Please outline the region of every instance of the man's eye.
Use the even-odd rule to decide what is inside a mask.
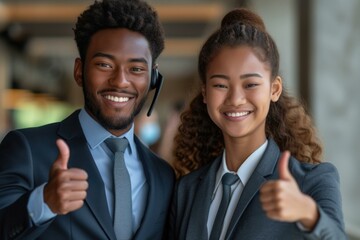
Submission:
[[[142,72],[143,70],[143,68],[137,67],[133,67],[131,68],[132,72]]]
[[[97,63],[96,65],[103,68],[111,68],[111,65],[106,63]]]

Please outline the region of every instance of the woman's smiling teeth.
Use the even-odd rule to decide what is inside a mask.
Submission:
[[[125,102],[129,101],[129,97],[120,97],[108,95],[106,95],[105,98],[111,101],[116,102]]]
[[[250,112],[248,111],[246,112],[237,112],[225,113],[226,116],[231,117],[239,117],[244,116],[250,114]]]

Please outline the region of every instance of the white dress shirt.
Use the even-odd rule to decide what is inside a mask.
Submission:
[[[216,175],[216,181],[215,188],[213,192],[212,201],[210,206],[207,224],[208,234],[209,238],[214,223],[217,212],[221,202],[223,188],[221,182],[222,176],[226,173],[230,172],[239,175],[239,180],[231,186],[232,196],[224,219],[222,233],[221,232],[220,240],[224,239],[232,217],[233,213],[236,208],[242,192],[248,181],[253,172],[254,171],[267,147],[268,141],[267,141],[262,145],[248,157],[240,167],[236,173],[229,170],[226,164],[226,149],[223,153],[222,163],[219,168]]]

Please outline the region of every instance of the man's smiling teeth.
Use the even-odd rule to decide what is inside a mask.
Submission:
[[[238,112],[234,113],[225,113],[226,116],[233,117],[239,117],[244,116],[249,114],[251,112]]]
[[[105,98],[111,101],[116,102],[125,102],[129,101],[129,98],[127,97],[119,97],[108,95],[106,95]]]

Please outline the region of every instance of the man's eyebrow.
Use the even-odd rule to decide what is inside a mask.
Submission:
[[[115,59],[115,57],[113,55],[100,52],[98,52],[94,54],[92,58],[101,57],[103,57],[111,59]]]
[[[127,61],[130,62],[141,62],[146,64],[149,62],[144,58],[131,58]]]
[[[108,58],[112,60],[116,59],[115,58],[113,55],[105,53],[100,52],[93,54],[93,58],[100,57]],[[139,62],[147,64],[148,62],[145,58],[139,57],[141,58],[131,58],[127,61],[130,62]]]

